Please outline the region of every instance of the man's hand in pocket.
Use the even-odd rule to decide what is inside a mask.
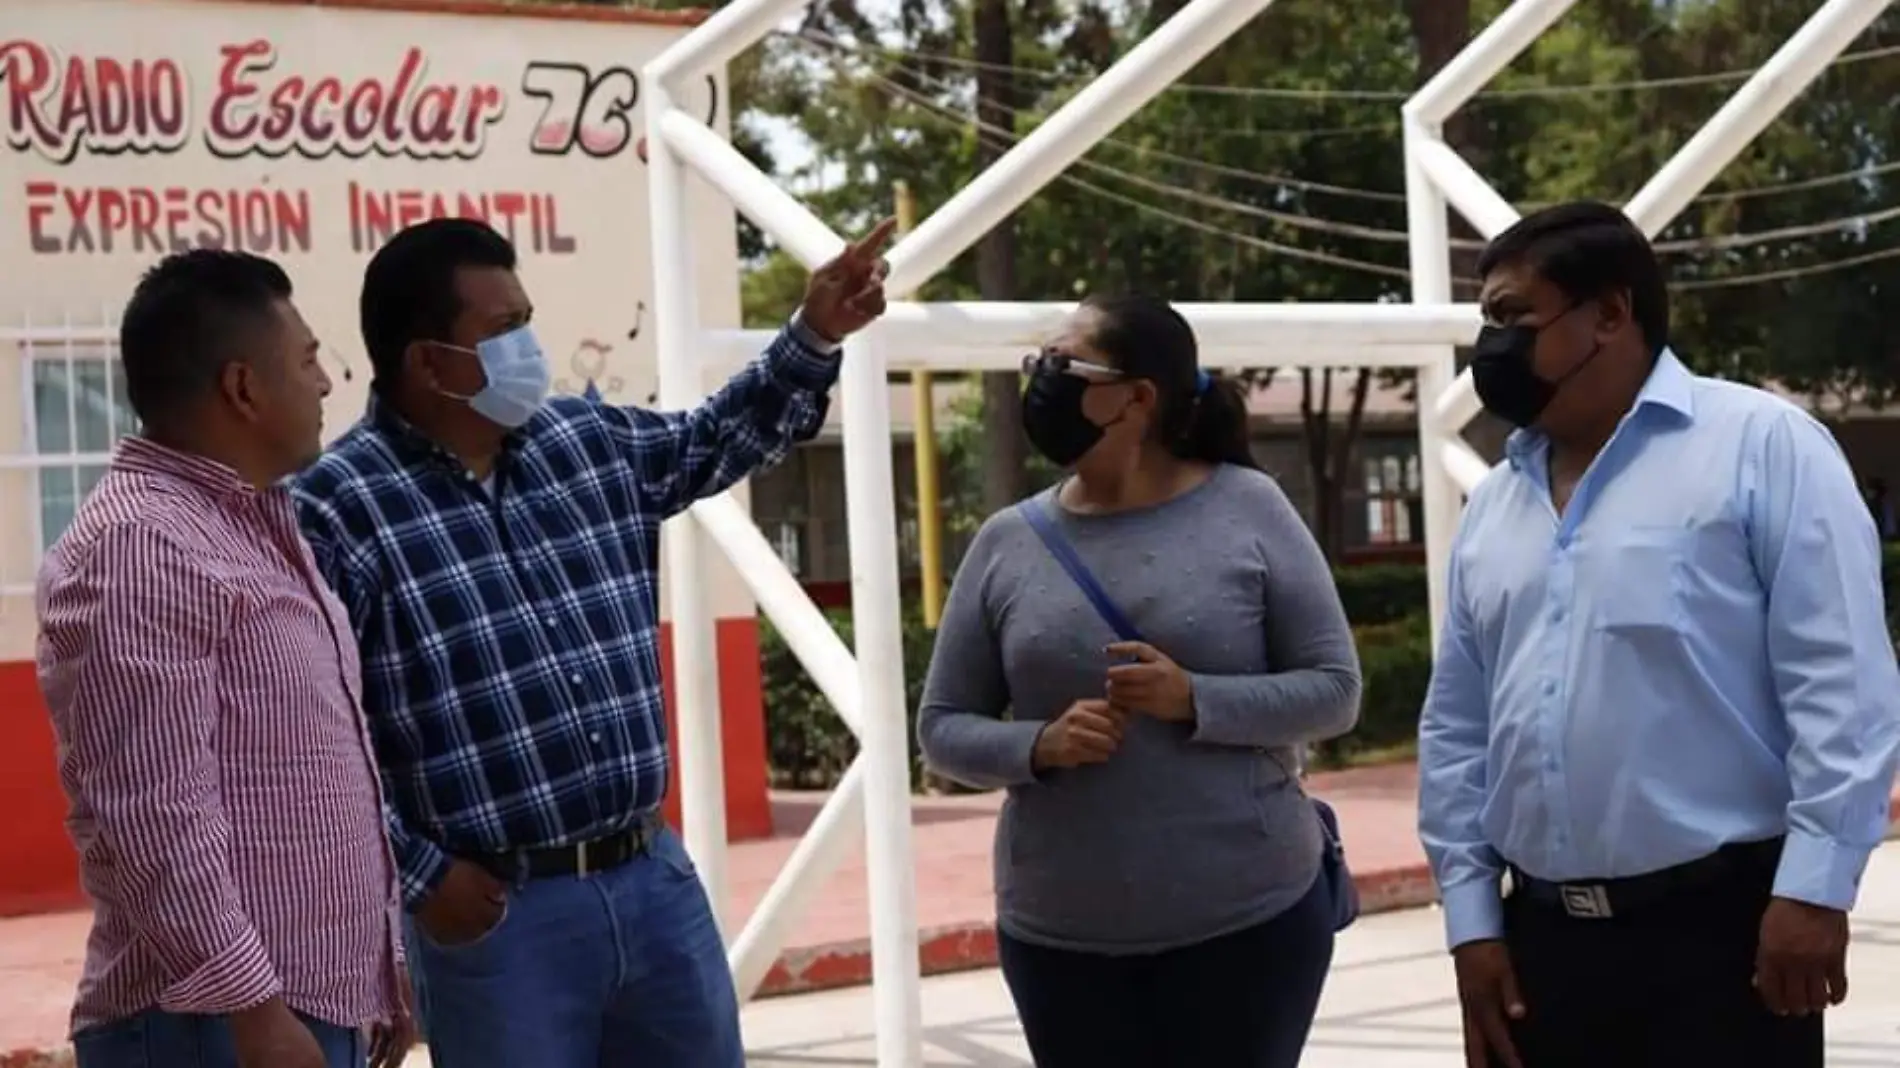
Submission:
[[[428,938],[439,946],[449,947],[470,944],[486,936],[501,922],[507,903],[507,885],[480,866],[464,860],[454,860],[441,883],[416,912],[416,921]]]

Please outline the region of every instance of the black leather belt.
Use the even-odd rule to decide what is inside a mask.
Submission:
[[[1594,881],[1552,882],[1533,877],[1511,864],[1512,894],[1539,905],[1557,908],[1576,919],[1610,919],[1648,908],[1670,898],[1721,883],[1752,873],[1771,873],[1779,862],[1784,837],[1725,846],[1702,858],[1662,870],[1631,877]]]
[[[524,849],[472,858],[499,878],[512,882],[528,879],[589,875],[618,869],[646,852],[666,825],[657,813],[644,814],[631,828],[581,843]]]

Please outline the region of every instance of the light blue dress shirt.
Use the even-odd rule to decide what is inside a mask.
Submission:
[[[1879,541],[1851,471],[1830,433],[1800,409],[1757,389],[1694,375],[1665,351],[1631,410],[1581,480],[1561,518],[1550,497],[1547,440],[1532,430],[1512,435],[1505,459],[1471,495],[1452,554],[1445,625],[1420,725],[1420,832],[1443,898],[1450,945],[1502,936],[1501,873],[1507,862],[1540,879],[1563,882],[1626,877],[1683,864],[1729,843],[1788,835],[1774,893],[1833,908],[1850,908],[1869,854],[1885,833],[1900,733],[1900,674],[1885,623]]]

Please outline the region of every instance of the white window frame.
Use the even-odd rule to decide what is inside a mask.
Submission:
[[[1423,460],[1416,451],[1407,451],[1402,447],[1389,450],[1363,449],[1359,452],[1361,480],[1361,504],[1364,511],[1366,531],[1365,548],[1374,549],[1406,548],[1423,545],[1424,531],[1410,529],[1409,516],[1406,521],[1408,540],[1377,540],[1374,535],[1373,513],[1377,510],[1390,510],[1395,517],[1399,508],[1409,508],[1410,501],[1422,498]],[[1394,462],[1399,467],[1395,484],[1387,485],[1385,466]],[[1378,469],[1377,479],[1364,479],[1367,469],[1375,465]],[[1416,445],[1408,437],[1405,444]]]
[[[0,341],[12,341],[18,357],[21,437],[12,455],[0,459],[0,467],[32,471],[29,525],[35,570],[44,556],[46,545],[43,471],[50,468],[74,471],[74,489],[78,489],[77,472],[83,468],[109,466],[118,438],[114,437],[103,452],[79,451],[70,445],[66,451],[41,452],[39,445],[40,416],[36,401],[35,368],[46,362],[66,365],[69,433],[76,442],[78,427],[77,367],[95,361],[104,365],[107,396],[111,396],[123,372],[118,365],[117,324],[103,318],[95,324],[78,324],[69,318],[60,326],[37,327],[29,321],[22,329],[0,333]],[[0,595],[31,594],[32,582],[0,584]],[[137,431],[136,418],[119,436]],[[106,412],[109,430],[113,429],[113,412]]]

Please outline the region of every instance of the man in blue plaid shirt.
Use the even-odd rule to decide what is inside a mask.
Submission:
[[[776,461],[822,427],[841,340],[882,313],[886,224],[813,273],[801,311],[764,353],[696,411],[664,414],[548,394],[551,372],[530,326],[533,308],[517,276],[514,248],[490,227],[467,220],[434,220],[400,232],[368,264],[360,320],[375,379],[368,411],[294,486],[302,523],[318,562],[346,605],[362,652],[364,700],[387,788],[389,828],[412,921],[409,959],[433,1062],[440,1068],[742,1068],[736,999],[706,895],[681,842],[656,816],[668,777],[658,651],[657,567],[661,521]]]

